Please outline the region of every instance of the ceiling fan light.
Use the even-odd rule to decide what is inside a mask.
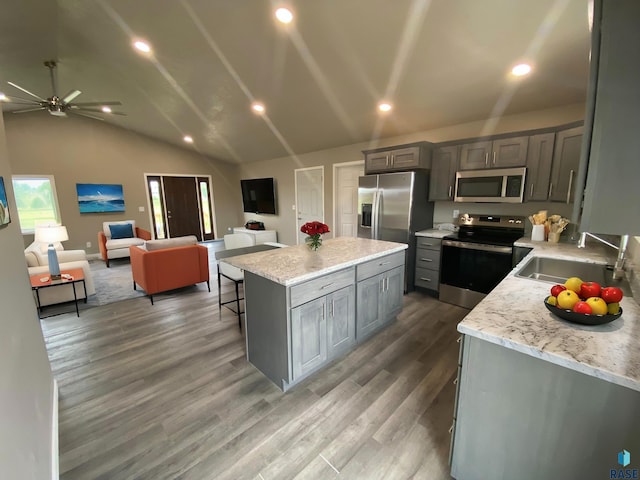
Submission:
[[[104,106],[101,108],[102,112],[106,113],[110,113],[112,112],[111,108],[107,106]]]

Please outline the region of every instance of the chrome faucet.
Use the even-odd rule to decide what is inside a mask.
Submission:
[[[613,269],[613,279],[619,279],[624,277],[624,270],[625,256],[629,238],[629,235],[622,235],[620,238],[620,245],[617,246],[595,235],[588,232],[581,232],[577,247],[580,248],[585,248],[586,241],[586,237],[589,236],[619,251]]]

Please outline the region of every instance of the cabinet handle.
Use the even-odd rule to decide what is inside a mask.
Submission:
[[[534,184],[532,182],[530,189],[530,197],[534,196],[533,195],[534,188]]]
[[[383,293],[384,291],[384,279],[385,278],[381,279],[379,284],[380,286],[380,293]]]
[[[449,435],[450,434],[453,432],[454,424],[452,424],[448,431]]]
[[[329,283],[325,285],[324,285],[320,288],[321,290],[327,288],[332,285],[333,285],[334,282],[331,282]]]
[[[455,380],[454,378],[453,384],[456,385],[457,385],[458,381],[458,377],[457,376]]]
[[[550,198],[552,194],[553,188],[553,184],[551,181],[549,188],[549,192],[548,197]]]
[[[494,150],[493,155],[493,162],[492,162],[494,166],[496,163],[496,153]]]
[[[433,262],[433,260],[432,259],[424,258],[419,259],[422,261],[429,262]]]
[[[378,266],[381,266],[386,265],[392,263],[390,262],[383,262],[378,264],[380,265]]]
[[[486,152],[485,155],[485,166],[488,166],[488,152]]]
[[[431,243],[421,243],[420,247],[421,246],[433,246],[433,244]]]
[[[391,156],[387,158],[390,158],[390,166],[393,166],[394,164],[394,155],[392,154],[390,155]]]
[[[424,277],[420,277],[420,280],[427,281],[427,282],[431,282],[431,279],[426,278]]]
[[[333,317],[334,317],[334,299],[332,299],[331,302],[330,316]]]
[[[450,184],[449,188],[449,190],[448,197],[451,198],[452,196],[452,186]]]
[[[458,343],[460,343],[462,340],[462,335],[458,337],[456,341]]]
[[[571,170],[570,171],[569,184],[567,194],[566,204],[570,203],[571,192],[574,174],[575,173],[573,169]]]
[[[322,319],[325,319],[325,303],[323,303],[322,306]]]

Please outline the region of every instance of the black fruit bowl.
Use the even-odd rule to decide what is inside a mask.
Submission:
[[[550,312],[559,317],[570,322],[587,325],[599,325],[609,323],[619,318],[623,312],[622,307],[617,314],[598,315],[578,313],[572,311],[559,308],[553,305],[548,304],[545,299],[544,304]]]

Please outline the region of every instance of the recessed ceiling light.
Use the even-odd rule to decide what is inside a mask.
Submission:
[[[388,103],[384,102],[378,104],[378,110],[382,112],[388,112],[392,109],[392,105]]]
[[[531,66],[528,64],[523,64],[525,63],[514,66],[512,70],[512,74],[516,76],[521,76],[526,75],[531,72]]]
[[[149,44],[143,41],[139,40],[134,42],[133,46],[138,50],[144,53],[149,53],[151,52],[151,48]]]
[[[107,106],[104,106],[101,108],[102,112],[106,113],[110,113],[112,112],[111,108]]]
[[[183,137],[183,140],[187,143],[193,143],[193,138],[191,136],[187,135]]]
[[[291,22],[293,18],[293,14],[292,13],[289,9],[283,7],[276,9],[275,14],[276,18],[282,23],[287,24]]]
[[[258,102],[254,102],[251,107],[254,112],[261,114],[265,112],[265,108],[264,105]]]

